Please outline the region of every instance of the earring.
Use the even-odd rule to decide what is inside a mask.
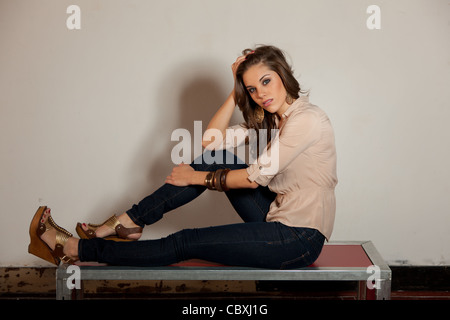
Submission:
[[[262,107],[258,106],[255,110],[254,113],[255,121],[260,124],[263,122],[264,118],[264,109]]]
[[[286,103],[290,105],[294,102],[294,99],[288,94],[287,93],[286,99]]]

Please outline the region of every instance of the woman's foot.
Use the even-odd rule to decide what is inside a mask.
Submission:
[[[119,240],[119,237],[123,240],[139,240],[142,234],[142,228],[135,224],[131,218],[125,212],[123,214],[117,217],[113,216],[102,224],[100,225],[95,225],[82,223],[81,227],[84,231],[86,236],[90,237],[107,238],[115,238],[111,240]],[[118,237],[110,237],[116,235],[120,236]]]
[[[66,257],[71,259],[75,261],[78,260],[78,239],[73,237],[69,237],[65,243],[63,248],[63,252]],[[54,251],[56,246],[57,241],[56,237],[58,231],[54,228],[50,228],[45,231],[40,237],[41,240],[45,242],[50,249]],[[51,215],[51,211],[48,207],[44,212],[40,222],[45,225],[47,221]]]
[[[29,232],[30,238],[30,242],[28,248],[28,252],[38,257],[58,266],[61,262],[71,264],[78,260],[78,239],[74,238],[71,233],[56,224],[50,214],[50,210],[45,206],[40,206],[36,212],[30,224]]]

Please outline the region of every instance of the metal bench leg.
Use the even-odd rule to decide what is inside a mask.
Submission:
[[[367,298],[367,290],[366,281],[358,281],[357,286],[357,300],[366,300]]]
[[[83,281],[80,279],[73,279],[72,272],[68,272],[68,264],[61,264],[56,271],[56,300],[62,300],[83,299]],[[76,281],[80,282],[77,290]],[[76,287],[72,289],[68,287]]]
[[[380,283],[380,289],[377,289],[376,292],[376,299],[379,300],[390,300],[391,298],[391,280],[386,280],[382,279],[379,283]]]
[[[68,278],[66,270],[67,269],[67,265],[61,265],[57,267],[56,274],[56,299],[59,300],[70,300],[72,299],[72,295],[71,291],[67,286],[67,278]]]

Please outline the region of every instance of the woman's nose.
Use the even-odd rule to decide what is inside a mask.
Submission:
[[[259,91],[258,89],[258,95],[260,98],[264,98],[266,95],[266,91],[264,89],[260,89]]]

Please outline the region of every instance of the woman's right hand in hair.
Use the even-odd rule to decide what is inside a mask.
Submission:
[[[255,52],[253,51],[250,52],[239,57],[236,60],[232,65],[232,70],[234,78],[235,80],[236,78],[236,73],[239,66],[242,62],[246,60],[246,58],[249,54],[253,54]]]
[[[233,77],[235,81],[236,79],[236,73],[239,66],[242,62],[246,60],[246,55],[245,55],[238,57],[234,63],[232,64],[231,69],[232,67]]]

